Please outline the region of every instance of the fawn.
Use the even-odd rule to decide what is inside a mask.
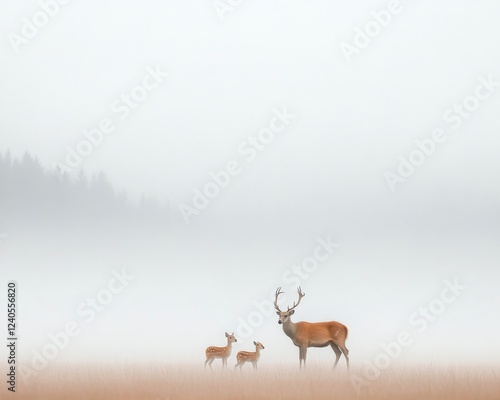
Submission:
[[[259,342],[255,342],[256,341],[253,342],[256,347],[256,351],[254,352],[241,351],[237,353],[237,364],[235,365],[235,369],[239,366],[240,368],[240,372],[242,367],[245,362],[252,362],[254,369],[257,369],[257,363],[260,357],[260,350],[266,348]]]
[[[230,336],[226,331],[225,335],[227,339],[227,344],[225,347],[221,347],[211,346],[207,348],[205,352],[206,356],[205,367],[206,369],[207,362],[210,367],[215,358],[222,358],[222,367],[227,366],[227,359],[230,355],[232,350],[232,343],[237,341],[234,335],[234,331]]]

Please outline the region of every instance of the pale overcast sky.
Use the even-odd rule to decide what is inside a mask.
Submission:
[[[282,273],[311,253],[317,237],[329,235],[342,246],[328,262],[331,268],[302,284],[308,294],[296,320],[342,319],[352,326],[353,359],[371,355],[372,340],[376,345],[404,328],[411,313],[440,294],[446,279],[458,278],[469,288],[428,340],[411,349],[415,357],[436,352],[453,336],[461,356],[452,345],[445,352],[452,357],[493,357],[491,349],[480,342],[477,354],[464,348],[462,335],[474,324],[500,350],[492,325],[496,315],[488,307],[499,306],[498,292],[491,282],[498,281],[500,114],[500,3],[495,1],[399,1],[340,1],[254,0],[217,12],[211,0],[81,2],[74,0],[44,15],[38,2],[1,2],[0,81],[0,150],[20,156],[26,151],[36,155],[47,169],[67,162],[68,147],[75,151],[85,138],[84,129],[108,131],[77,165],[88,172],[104,171],[117,189],[125,189],[135,197],[144,192],[169,203],[176,229],[168,236],[176,248],[164,255],[161,242],[146,245],[149,259],[138,249],[131,258],[109,253],[98,269],[128,261],[139,277],[123,295],[127,305],[114,303],[116,320],[92,328],[102,337],[113,336],[120,327],[132,333],[124,336],[124,346],[138,331],[127,326],[129,312],[151,328],[150,352],[159,342],[182,359],[182,347],[194,362],[211,339],[223,343],[223,331],[237,328],[237,317],[251,311],[251,304],[280,285]],[[272,318],[255,339],[282,347],[296,361],[296,350]],[[229,167],[233,172],[229,184],[197,210],[195,196]],[[160,319],[162,309],[172,318],[184,319],[183,332],[168,332],[168,322]],[[147,293],[155,307],[144,313],[132,300]],[[366,334],[383,322],[392,327],[366,342]],[[82,272],[80,277],[88,291],[101,286]],[[30,274],[29,260],[20,276],[36,288],[37,282]],[[86,270],[93,258],[75,260],[74,270]],[[183,204],[198,211],[184,219],[179,207]],[[93,349],[90,334],[75,349]],[[169,309],[174,295],[186,296],[175,310]],[[62,310],[54,326],[68,319],[73,310]],[[69,304],[79,304],[78,295],[68,288]],[[53,264],[55,270],[69,265],[64,257]],[[200,323],[209,334],[210,340],[195,331]],[[5,260],[16,264],[15,246]],[[194,286],[188,298],[181,288]],[[175,263],[175,271],[165,269]]]

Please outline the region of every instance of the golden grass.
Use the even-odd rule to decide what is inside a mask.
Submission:
[[[340,367],[333,372],[330,367],[308,367],[306,371],[290,367],[260,367],[255,373],[249,365],[245,365],[241,373],[230,368],[222,372],[220,365],[205,371],[202,366],[171,366],[155,364],[151,365],[77,366],[53,367],[30,379],[27,385],[20,381],[15,398],[20,399],[41,399],[45,400],[74,399],[100,400],[105,399],[145,399],[149,400],[194,399],[339,399],[498,399],[500,395],[500,368],[492,367],[412,367],[400,368],[394,367],[382,372],[378,378],[371,382],[358,394],[351,381],[353,375],[363,376],[363,371],[352,369],[350,374]]]

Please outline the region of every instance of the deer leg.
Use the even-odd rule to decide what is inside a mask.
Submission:
[[[215,358],[210,358],[212,359],[207,359],[205,363],[205,368],[207,364],[207,361],[210,368],[211,370],[212,368],[211,364],[213,363],[214,359]]]
[[[346,358],[347,367],[349,370],[349,350],[344,346],[346,345],[339,345],[339,346],[343,353],[345,358]]]
[[[304,369],[306,365],[306,358],[307,350],[307,346],[301,346],[299,352],[300,369],[301,367],[302,369],[302,361],[304,364]]]
[[[257,363],[256,362],[252,362],[254,369],[255,371],[257,368]]]
[[[335,369],[341,357],[342,353],[338,346],[334,343],[333,342],[330,344],[332,348],[335,353],[336,357],[335,363],[333,367]]]

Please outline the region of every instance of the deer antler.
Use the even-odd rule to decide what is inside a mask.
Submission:
[[[282,311],[280,309],[277,302],[278,300],[278,296],[284,292],[281,291],[281,287],[278,287],[275,293],[275,298],[274,305],[276,310],[280,312]]]
[[[302,298],[303,297],[305,296],[305,293],[303,293],[300,286],[299,286],[297,290],[299,298],[297,304],[294,301],[292,308],[288,307],[287,312],[292,310],[298,306],[299,305]]]

